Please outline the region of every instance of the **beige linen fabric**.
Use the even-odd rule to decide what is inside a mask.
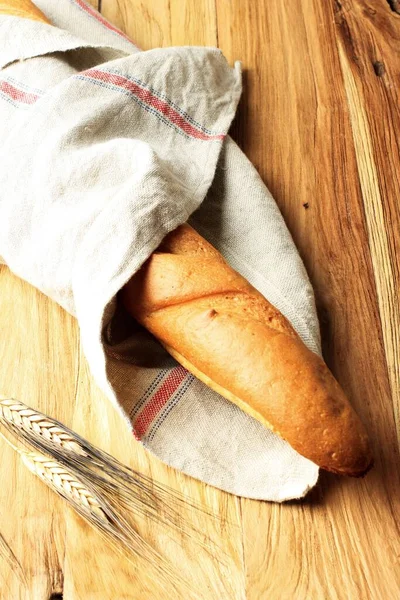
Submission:
[[[301,497],[317,482],[318,468],[273,434],[179,367],[145,331],[135,325],[116,303],[116,294],[158,245],[165,234],[187,220],[222,253],[228,261],[288,317],[306,344],[315,352],[320,352],[319,332],[312,289],[299,256],[277,206],[252,165],[227,134],[241,91],[240,65],[230,67],[218,49],[193,47],[156,49],[143,52],[82,0],[37,0],[37,4],[54,26],[7,16],[0,17],[0,249],[0,255],[11,270],[47,294],[78,319],[83,347],[97,383],[118,407],[143,444],[166,463],[208,483],[238,495],[277,501]]]

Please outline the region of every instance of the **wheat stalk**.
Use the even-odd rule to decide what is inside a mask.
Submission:
[[[179,574],[177,570],[134,530],[125,516],[134,513],[175,529],[179,532],[188,536],[210,553],[211,543],[202,539],[203,535],[190,523],[183,521],[182,514],[183,505],[199,510],[211,516],[215,516],[183,495],[168,487],[160,484],[121,463],[108,454],[100,450],[61,423],[31,408],[16,399],[0,397],[0,423],[18,438],[36,449],[37,453],[27,452],[16,447],[0,432],[1,436],[19,453],[26,467],[71,504],[78,513],[116,546],[154,566],[175,590],[178,582],[188,590],[188,584]],[[212,548],[213,558],[223,564],[223,552],[213,543]]]
[[[192,525],[182,520],[182,507],[191,508],[206,514],[215,519],[215,515],[186,496],[167,486],[159,484],[148,477],[122,464],[107,453],[100,450],[58,421],[31,408],[17,400],[0,396],[0,421],[10,426],[16,435],[23,438],[41,452],[48,454],[69,468],[73,465],[79,473],[84,473],[95,483],[117,495],[120,501],[127,509],[152,519],[157,522],[178,528],[180,532],[194,539],[203,547],[210,546],[202,541],[202,534]]]
[[[94,492],[91,485],[87,481],[78,479],[73,469],[68,469],[63,465],[53,459],[41,454],[25,451],[12,444],[1,431],[0,436],[19,454],[23,463],[33,474],[39,478],[51,489],[68,502],[87,523],[93,527],[110,543],[132,561],[132,554],[140,561],[144,560],[147,564],[152,565],[179,598],[179,585],[187,590],[191,588],[188,583],[170,563],[145,541],[132,527],[125,518],[116,511],[106,498]],[[13,431],[7,424],[8,431]]]

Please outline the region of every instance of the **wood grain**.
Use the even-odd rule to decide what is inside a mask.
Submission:
[[[270,187],[299,248],[315,288],[322,329],[325,358],[363,418],[373,441],[377,466],[364,480],[349,480],[322,473],[318,487],[305,500],[278,505],[238,499],[208,487],[165,467],[130,438],[117,414],[94,385],[81,352],[76,322],[33,288],[17,279],[4,267],[0,268],[0,389],[60,419],[118,458],[214,507],[224,518],[221,525],[205,520],[200,526],[228,555],[225,566],[180,539],[166,541],[165,534],[148,523],[143,529],[182,569],[204,600],[345,600],[397,598],[400,593],[400,543],[399,532],[400,474],[399,446],[400,424],[400,310],[399,306],[400,176],[400,88],[400,17],[393,2],[382,0],[326,0],[300,0],[295,3],[212,0],[101,0],[102,14],[129,34],[141,48],[185,44],[219,45],[230,62],[241,59],[244,71],[244,91],[232,133]],[[171,597],[147,571],[120,558],[88,527],[18,464],[12,452],[1,442],[0,531],[21,568],[0,548],[0,599],[45,599],[62,591],[64,599],[154,599]]]

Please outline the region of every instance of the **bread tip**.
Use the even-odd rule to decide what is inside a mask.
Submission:
[[[374,460],[371,455],[367,460],[363,461],[363,465],[360,467],[355,466],[351,467],[352,466],[341,469],[330,466],[322,466],[320,467],[328,471],[342,476],[346,476],[354,478],[364,478],[367,474],[374,466]]]

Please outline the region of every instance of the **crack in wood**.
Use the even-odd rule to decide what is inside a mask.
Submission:
[[[342,37],[343,42],[349,53],[352,59],[355,63],[359,63],[359,58],[355,41],[351,33],[349,25],[345,16],[345,12],[342,3],[338,0],[334,0],[334,16],[335,22],[338,27]]]
[[[4,536],[0,532],[0,555],[9,565],[20,580],[26,587],[27,584],[26,577],[20,562],[10,546]]]
[[[49,582],[48,592],[50,595],[48,600],[59,600],[63,598],[64,579],[63,566],[60,562],[60,558],[56,541],[55,522],[57,518],[54,512],[51,512],[51,520],[49,530],[49,552],[45,554],[46,571],[48,572],[50,581]],[[54,552],[50,549],[55,549],[55,552]]]

